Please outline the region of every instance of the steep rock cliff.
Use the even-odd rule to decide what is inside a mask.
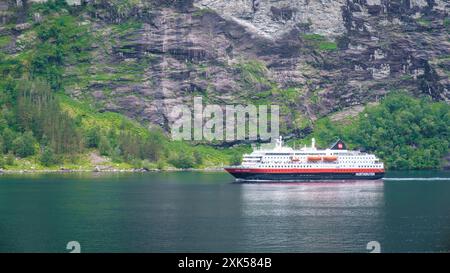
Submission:
[[[90,101],[100,109],[120,112],[140,121],[153,123],[167,129],[171,118],[169,114],[173,106],[180,103],[192,104],[192,96],[202,96],[205,102],[225,104],[276,103],[281,105],[283,131],[298,135],[308,132],[312,121],[322,116],[339,113],[355,114],[367,103],[374,102],[392,90],[405,89],[417,96],[429,96],[436,100],[448,100],[450,96],[450,38],[449,2],[441,0],[404,0],[400,1],[380,0],[285,0],[279,1],[259,0],[113,1],[91,0],[73,8],[80,23],[89,27],[93,38],[90,62],[81,64],[68,64],[65,73],[65,91],[74,98]],[[0,32],[14,35],[13,41],[2,49],[14,54],[21,50],[20,41],[33,41],[26,25],[30,16],[17,16],[25,12],[31,1],[9,1],[8,5],[0,4],[3,26],[13,21],[17,24],[11,28],[1,27]],[[43,15],[32,14],[33,21],[39,20]]]

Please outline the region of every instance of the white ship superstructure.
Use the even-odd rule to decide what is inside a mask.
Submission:
[[[282,137],[277,140],[274,149],[259,149],[243,156],[243,160],[240,166],[226,168],[226,170],[238,179],[243,180],[296,180],[359,179],[380,179],[384,174],[384,165],[375,155],[358,151],[347,150],[345,144],[340,140],[335,143],[329,149],[317,149],[315,143],[315,139],[312,139],[312,145],[298,150],[283,146]]]

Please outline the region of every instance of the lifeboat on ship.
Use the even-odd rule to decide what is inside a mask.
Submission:
[[[333,155],[328,155],[330,156],[325,156],[324,155],[323,160],[328,162],[332,162],[337,160],[337,156]]]
[[[296,156],[292,156],[291,159],[291,161],[296,162],[300,161],[300,158]]]
[[[309,161],[319,161],[323,158],[321,156],[317,155],[310,155],[312,156],[308,156],[307,159]]]

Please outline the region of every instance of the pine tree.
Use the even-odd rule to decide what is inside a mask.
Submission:
[[[47,166],[47,167],[53,165],[57,163],[56,160],[57,162],[53,149],[50,147],[45,147],[39,158],[42,165]]]

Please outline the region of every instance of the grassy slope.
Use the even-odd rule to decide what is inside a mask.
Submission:
[[[99,127],[103,130],[107,130],[125,126],[126,130],[136,133],[144,137],[149,135],[149,130],[145,127],[137,122],[130,119],[120,114],[111,112],[106,112],[100,113],[91,108],[88,104],[77,101],[74,100],[65,95],[58,95],[63,109],[76,118],[80,118],[83,128],[89,128],[95,126]],[[181,154],[179,153],[193,154],[195,150],[203,157],[203,163],[197,166],[198,168],[217,167],[229,164],[232,156],[236,153],[242,154],[242,153],[251,151],[248,146],[240,146],[227,149],[222,149],[216,148],[206,145],[194,145],[181,141],[170,141],[167,137],[164,142],[164,146],[166,147],[168,154]],[[120,167],[126,168],[132,166],[124,164]],[[170,166],[167,162],[163,162],[163,164]],[[156,164],[152,167],[157,167]]]

